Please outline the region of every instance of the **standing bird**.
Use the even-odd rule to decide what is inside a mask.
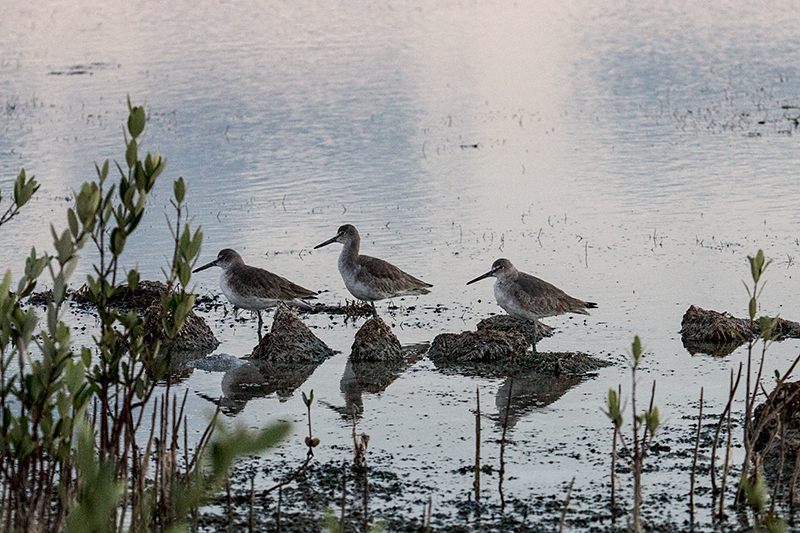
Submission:
[[[534,322],[533,350],[536,351],[536,319],[568,313],[572,313],[589,315],[586,309],[596,308],[597,304],[593,302],[586,302],[567,295],[564,291],[545,281],[523,272],[519,272],[508,259],[502,258],[494,262],[490,271],[468,282],[468,285],[488,277],[495,277],[494,295],[499,306],[513,317],[530,320]]]
[[[219,266],[222,270],[219,281],[222,292],[235,307],[257,312],[259,321],[258,326],[258,334],[260,341],[263,322],[261,314],[262,310],[277,306],[279,302],[305,307],[310,307],[304,300],[316,298],[317,293],[300,286],[282,277],[263,269],[246,265],[240,255],[232,249],[224,249],[219,252],[217,259],[194,270],[193,274],[214,266]]]
[[[338,269],[349,292],[357,299],[370,302],[375,313],[374,301],[398,296],[427,294],[431,285],[406,273],[395,266],[380,259],[364,255],[359,255],[360,237],[355,227],[349,224],[340,226],[336,236],[314,247],[314,250],[332,243],[337,242],[344,244],[338,260]]]

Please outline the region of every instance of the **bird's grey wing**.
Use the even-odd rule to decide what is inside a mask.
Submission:
[[[253,267],[252,271],[254,282],[263,290],[262,294],[266,294],[273,298],[288,301],[297,298],[306,299],[313,298],[317,293],[298,285],[283,277],[263,269]]]
[[[587,306],[585,302],[570,296],[557,287],[537,277],[524,273],[520,273],[517,282],[518,298],[526,303],[531,308],[536,309],[537,316],[553,316],[566,313],[589,314],[585,309]]]
[[[377,287],[386,292],[396,292],[399,290],[417,290],[427,292],[426,288],[433,286],[403,271],[397,267],[381,259],[369,256],[361,255],[359,261],[361,268],[357,276],[357,280],[372,286]]]

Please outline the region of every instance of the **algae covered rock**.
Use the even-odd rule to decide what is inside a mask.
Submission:
[[[691,354],[702,353],[719,356],[727,355],[740,346],[761,334],[761,328],[759,322],[735,317],[726,312],[721,313],[716,311],[703,309],[693,305],[687,309],[682,319],[680,332],[684,346]],[[788,338],[800,338],[800,324],[778,317],[775,321],[772,328],[772,337],[777,340]]]
[[[161,340],[161,352],[178,352],[205,355],[216,349],[219,344],[211,329],[206,323],[204,319],[198,316],[192,311],[188,315],[183,326],[174,339],[160,337],[161,322],[164,312],[159,296],[156,302],[152,303],[144,313],[145,321],[145,335]]]
[[[402,353],[401,344],[390,328],[381,318],[376,316],[366,321],[356,334],[352,345],[350,359],[354,362],[383,361],[397,361],[402,359]]]
[[[276,310],[271,330],[261,340],[252,353],[252,359],[279,361],[304,362],[318,362],[323,361],[333,355],[334,351],[327,346],[324,342],[314,335],[293,310],[283,304],[279,304]]]
[[[490,329],[483,329],[476,331],[467,331],[460,334],[444,333],[436,336],[429,349],[428,356],[435,364],[437,360],[455,362],[492,362],[505,359],[523,357],[530,344],[522,333],[514,330],[508,331],[501,331]]]
[[[506,314],[500,314],[481,320],[476,326],[477,330],[481,330],[486,329],[502,331],[517,331],[523,334],[530,344],[534,344],[534,322],[529,320],[517,318]],[[536,324],[536,342],[546,337],[551,337],[553,334],[553,328],[537,319]]]

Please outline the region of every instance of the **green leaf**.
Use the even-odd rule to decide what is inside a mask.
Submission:
[[[146,122],[146,115],[143,107],[139,106],[131,108],[128,120],[128,131],[134,139],[140,135],[144,129]]]
[[[633,364],[634,369],[638,367],[643,351],[641,340],[639,336],[635,334],[634,340],[631,346],[631,352]]]
[[[135,291],[137,288],[140,280],[140,276],[137,269],[131,269],[127,275],[128,285],[131,291]]]
[[[126,162],[129,168],[134,168],[137,162],[138,158],[138,147],[135,139],[133,139],[127,144],[126,155]]]
[[[67,217],[69,229],[73,237],[74,238],[78,236],[79,230],[78,220],[74,210],[72,208],[68,208]]]
[[[26,177],[24,169],[22,169],[15,181],[14,188],[14,201],[18,208],[26,204],[39,187],[39,185],[32,176],[30,180],[26,181]]]
[[[646,412],[645,418],[647,431],[653,436],[660,425],[659,412],[657,407],[653,407],[653,409]]]
[[[183,202],[185,196],[186,188],[185,183],[182,177],[180,177],[174,181],[173,188],[176,201],[180,204]]]
[[[125,246],[126,238],[125,233],[119,228],[114,228],[111,233],[110,246],[110,250],[114,256],[120,256]]]
[[[309,396],[306,395],[305,392],[302,392],[302,397],[304,402],[307,407],[310,407],[313,401],[314,393],[313,389],[312,389]]]

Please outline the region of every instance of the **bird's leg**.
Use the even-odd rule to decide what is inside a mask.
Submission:
[[[370,303],[373,316],[377,317],[378,315],[376,307],[374,301],[371,301]]]
[[[538,334],[538,330],[537,321],[535,318],[533,321],[533,341],[532,345],[533,353],[537,353],[536,345]]]
[[[259,343],[262,339],[262,328],[263,322],[261,312],[261,310],[257,310],[258,320],[258,333]]]

